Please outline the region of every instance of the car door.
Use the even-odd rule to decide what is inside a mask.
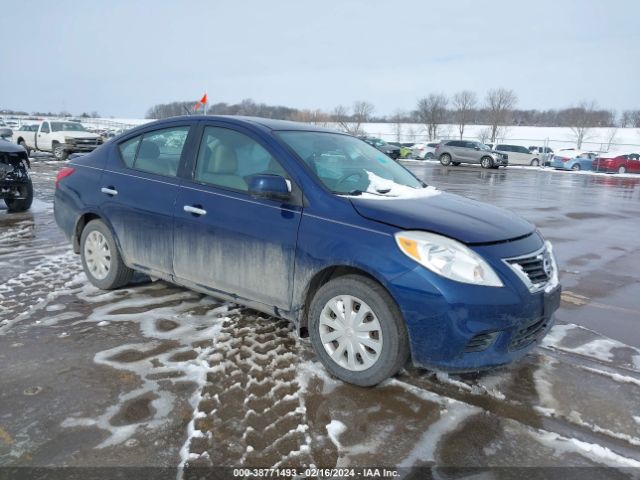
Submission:
[[[628,165],[627,170],[627,171],[631,173],[640,173],[640,154],[633,153],[628,156],[627,165]]]
[[[50,151],[52,146],[51,133],[51,127],[50,122],[44,121],[39,125],[39,130],[36,134],[36,146],[38,150]]]
[[[460,149],[462,153],[465,162],[472,163],[480,163],[480,159],[483,153],[480,148],[478,143],[465,141],[466,142],[459,142],[463,145]]]
[[[175,207],[174,268],[177,281],[183,280],[204,288],[283,309],[289,310],[291,301],[295,249],[302,210],[301,193],[298,187],[291,183],[296,200],[286,201],[254,197],[249,194],[249,183],[253,174],[270,173],[288,177],[269,145],[248,130],[210,121],[202,125],[199,146],[192,171],[192,179],[180,187]]]
[[[167,125],[124,139],[113,149],[102,177],[100,186],[104,199],[100,207],[113,228],[126,262],[135,268],[165,278],[172,275],[173,255],[173,211],[180,180],[177,175],[181,160],[187,154],[193,121],[183,121]]]

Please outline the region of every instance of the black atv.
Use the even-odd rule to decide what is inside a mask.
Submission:
[[[26,151],[23,147],[10,142],[4,139],[6,132],[0,131],[0,198],[4,199],[8,209],[11,212],[20,212],[30,209],[33,199],[33,187],[31,179],[29,175],[30,164],[28,156]]]

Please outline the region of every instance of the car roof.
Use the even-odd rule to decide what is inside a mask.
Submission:
[[[148,127],[152,125],[156,125],[160,126],[166,123],[170,123],[179,120],[193,120],[197,121],[204,120],[217,120],[238,125],[256,125],[274,131],[287,130],[311,131],[337,133],[344,133],[330,128],[320,127],[310,124],[292,121],[246,116],[220,115],[185,115],[181,116],[171,117],[153,122],[143,124],[142,127]]]

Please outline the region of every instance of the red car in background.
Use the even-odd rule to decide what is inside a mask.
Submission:
[[[636,153],[628,153],[610,152],[601,154],[593,161],[592,168],[593,171],[616,173],[640,173],[640,154]]]

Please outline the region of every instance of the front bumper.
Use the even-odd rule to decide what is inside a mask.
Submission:
[[[502,259],[530,253],[540,248],[542,240],[536,233],[524,239],[499,245],[473,248],[489,262],[504,283],[504,288],[484,287],[454,282],[440,277],[420,266],[396,278],[390,288],[402,311],[409,336],[413,363],[418,367],[455,372],[476,371],[513,362],[531,350],[553,325],[553,313],[558,308],[561,289],[559,285],[549,292],[542,290],[532,294],[519,277]]]
[[[496,157],[495,156],[493,157],[494,161],[494,165],[503,166],[508,166],[509,162],[508,163],[508,158]]]
[[[85,144],[79,143],[64,143],[63,146],[65,150],[72,153],[75,152],[91,152],[103,144],[100,143],[89,143]]]

